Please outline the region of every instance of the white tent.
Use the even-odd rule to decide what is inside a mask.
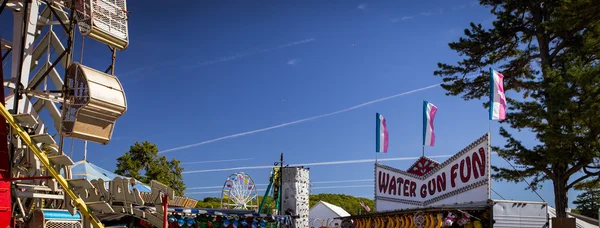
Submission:
[[[337,227],[341,227],[341,220],[333,218],[350,216],[350,214],[342,208],[338,206],[322,201],[319,201],[318,203],[313,206],[310,210],[309,218],[310,222],[310,227],[314,227],[316,228],[324,226],[329,227],[335,227],[337,222]]]

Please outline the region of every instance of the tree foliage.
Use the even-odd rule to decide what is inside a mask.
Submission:
[[[353,215],[359,214],[359,212],[366,213],[362,208],[359,203],[361,200],[373,210],[374,210],[374,201],[366,198],[361,198],[347,195],[339,194],[318,194],[314,195],[309,195],[309,206],[311,207],[320,201],[324,201],[341,207],[349,213]],[[207,197],[197,203],[196,208],[220,208],[220,204],[221,198]],[[264,208],[268,209],[274,209],[275,207],[274,202],[269,195],[266,201],[269,205]],[[259,205],[263,197],[264,196],[259,196],[258,199]]]
[[[491,8],[491,12],[496,18],[491,28],[485,28],[480,24],[471,23],[459,40],[448,45],[465,58],[456,64],[438,63],[438,69],[433,73],[443,78],[443,87],[449,95],[460,96],[465,100],[485,98],[484,107],[488,108],[489,76],[488,67],[493,67],[504,75],[504,81],[509,111],[503,123],[518,131],[527,130],[535,134],[538,142],[533,148],[526,146],[502,126],[499,133],[507,140],[503,148],[494,148],[502,157],[516,164],[519,170],[495,167],[494,178],[518,182],[524,177],[533,180],[529,188],[536,190],[546,179],[553,182],[558,217],[565,217],[568,200],[567,193],[575,184],[591,176],[597,176],[599,167],[596,160],[600,153],[600,71],[598,65],[600,49],[600,9],[594,0],[565,0],[551,1],[529,0],[481,0],[479,4]],[[582,169],[586,174],[580,178],[571,181],[571,176]],[[468,77],[473,74],[480,76]]]
[[[583,191],[583,193],[579,194],[573,204],[577,205],[576,209],[580,214],[596,219],[598,218],[598,211],[600,208],[600,183],[596,180],[589,180],[583,182],[577,183],[574,187],[574,189]]]
[[[114,173],[121,175],[134,178],[148,185],[153,180],[160,182],[172,188],[177,195],[183,195],[186,188],[182,176],[183,168],[180,167],[180,161],[174,158],[169,161],[164,155],[158,155],[158,149],[156,145],[146,141],[141,143],[135,142],[125,154],[117,159],[117,168]]]
[[[195,207],[198,208],[221,208],[220,203],[221,205],[221,199],[219,198],[211,197],[207,197],[202,200],[199,200],[196,205]]]
[[[216,209],[221,208],[221,198],[213,197],[207,197],[202,200],[198,201],[196,205],[196,208],[214,208]],[[266,203],[266,204],[263,210],[263,213],[272,213],[272,209],[275,209],[275,201],[273,201],[271,196],[267,196]],[[258,204],[262,203],[263,196],[258,196],[257,199]]]
[[[338,206],[342,208],[352,215],[364,214],[368,213],[360,206],[361,199],[373,212],[374,208],[374,201],[366,198],[358,197],[342,194],[318,194],[309,196],[310,208],[316,204],[320,201],[322,201]]]

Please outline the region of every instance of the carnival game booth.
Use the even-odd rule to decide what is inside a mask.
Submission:
[[[491,200],[490,195],[490,155],[489,134],[485,134],[465,148],[442,163],[435,161],[424,156],[420,158],[406,170],[402,170],[376,163],[375,168],[375,213],[366,215],[342,217],[342,227],[400,227],[404,228],[455,227],[475,228],[488,227],[548,227],[547,204],[539,202],[509,201]]]

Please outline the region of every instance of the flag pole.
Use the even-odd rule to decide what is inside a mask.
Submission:
[[[494,89],[495,91],[494,84],[494,73],[492,68],[490,66],[489,70],[490,84],[489,110],[488,129],[488,150],[490,150],[489,152],[491,153],[491,123],[493,118],[494,102]]]
[[[381,151],[380,146],[384,146],[379,144],[380,142],[380,131],[379,118],[379,114],[377,111],[376,116],[376,138],[375,136],[376,142],[376,150],[375,155],[376,153],[375,160],[375,164],[379,163],[378,162],[378,153]]]
[[[425,145],[423,145],[422,148],[422,157],[424,157],[424,151]]]

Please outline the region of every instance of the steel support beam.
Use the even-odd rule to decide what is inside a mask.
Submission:
[[[28,5],[28,12],[14,12],[14,21],[12,53],[11,78],[18,78],[21,76],[18,82],[15,80],[16,83],[20,83],[26,88],[29,82],[29,76],[34,46],[33,46],[37,29],[36,29],[39,13],[39,4],[38,0],[29,0],[31,1]],[[23,96],[23,99],[19,99],[13,100],[13,102],[18,100],[17,110],[11,110],[15,113],[22,113],[26,110],[27,98]],[[8,103],[6,107],[14,107],[14,103]],[[23,28],[24,24],[26,26],[25,31]],[[24,30],[26,34],[22,34]],[[23,20],[23,19],[25,19],[25,24]]]
[[[0,146],[0,227],[10,227],[11,223],[12,211],[11,185],[11,181],[5,179],[11,178],[10,169],[11,165],[9,151],[7,146],[8,144],[8,137],[7,125],[5,121],[0,121],[0,145],[6,145],[4,146]],[[0,62],[0,81],[3,85],[4,82],[2,62]],[[0,102],[4,105],[4,91],[0,95]]]

